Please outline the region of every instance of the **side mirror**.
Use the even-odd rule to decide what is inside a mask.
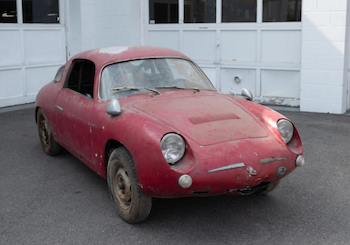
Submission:
[[[118,100],[118,99],[115,98],[111,100],[108,104],[106,108],[106,113],[112,116],[115,116],[120,114],[121,113],[121,109],[120,104]]]
[[[247,88],[243,88],[241,94],[245,99],[251,101],[253,100],[253,96],[252,92],[248,89]]]

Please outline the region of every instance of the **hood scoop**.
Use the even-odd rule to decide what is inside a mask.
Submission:
[[[201,145],[209,145],[241,139],[266,137],[267,134],[262,123],[249,113],[243,109],[239,104],[222,96],[193,96],[191,97],[184,97],[136,103],[135,102],[134,107],[159,119],[172,126],[178,132],[185,135]]]

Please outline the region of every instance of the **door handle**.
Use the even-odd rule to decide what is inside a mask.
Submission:
[[[63,111],[63,108],[57,105],[55,105],[55,108],[61,111]]]

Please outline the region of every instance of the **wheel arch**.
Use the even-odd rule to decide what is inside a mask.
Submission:
[[[35,109],[35,121],[37,125],[37,120],[38,110],[41,109],[39,106],[36,106]]]
[[[105,176],[107,176],[107,167],[109,158],[113,150],[117,148],[122,147],[126,148],[129,152],[130,154],[130,152],[125,145],[124,145],[120,142],[114,139],[109,139],[106,144],[105,146],[104,155],[104,159],[105,167],[104,165]]]

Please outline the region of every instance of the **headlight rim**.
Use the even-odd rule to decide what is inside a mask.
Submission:
[[[288,145],[292,140],[294,136],[295,127],[294,127],[293,123],[289,120],[285,118],[282,118],[278,120],[276,124],[277,128],[278,131],[281,138],[286,145]],[[291,131],[292,129],[290,137],[286,138],[289,140],[285,140],[285,139],[281,132],[279,125],[284,122],[287,122],[291,127]]]
[[[164,158],[164,159],[167,163],[171,165],[175,165],[177,163],[182,159],[185,154],[186,150],[186,143],[184,139],[180,134],[172,132],[170,132],[165,134],[164,134],[160,141],[160,149]],[[171,138],[173,136],[179,139],[182,143],[183,147],[181,150],[178,158],[175,158],[177,159],[173,161],[169,161],[166,157],[163,151],[163,149],[162,145],[165,144],[165,141]]]

